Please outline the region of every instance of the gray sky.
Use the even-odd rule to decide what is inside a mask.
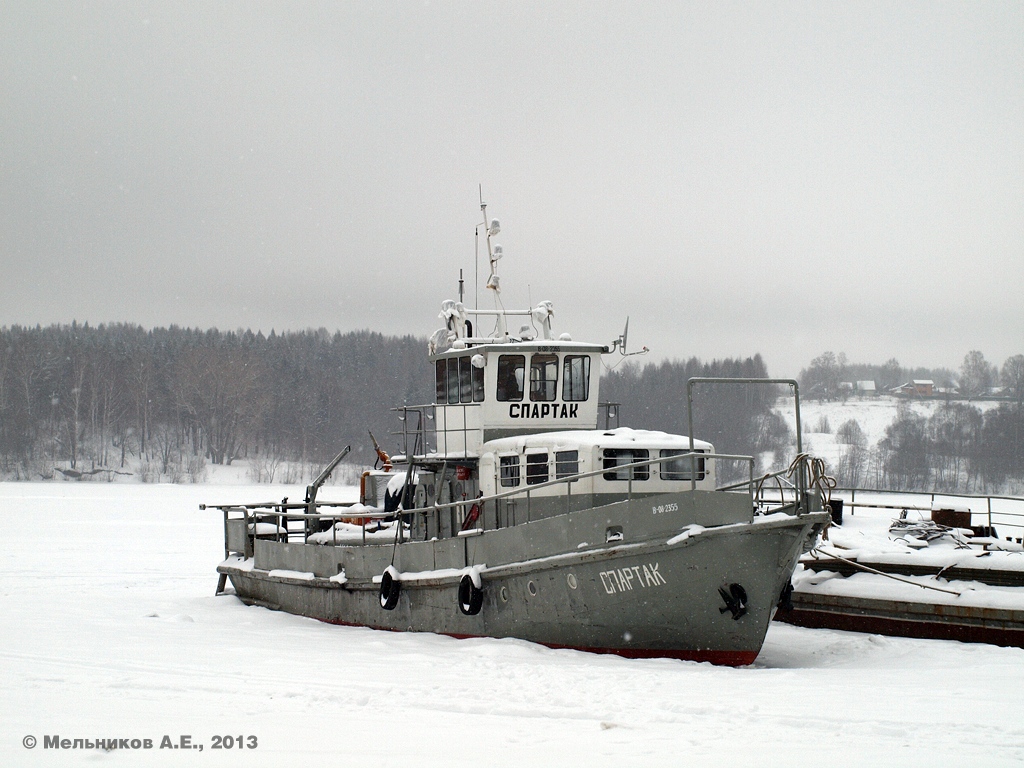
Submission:
[[[995,364],[1024,347],[1024,3],[917,3],[521,2],[509,3],[73,3],[0,0],[0,325],[83,321],[276,330],[320,327],[428,335],[443,300],[454,296],[460,266],[472,282],[479,188],[503,228],[501,274],[506,307],[553,300],[556,331],[610,343],[630,314],[630,344],[651,346],[653,358],[763,355],[774,375],[794,375],[822,350],[845,351],[851,361],[958,367],[968,349],[980,349]]]

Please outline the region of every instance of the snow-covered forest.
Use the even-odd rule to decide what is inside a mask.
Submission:
[[[366,331],[332,334],[323,329],[275,334],[111,325],[71,325],[0,328],[0,478],[20,480],[97,476],[109,480],[121,471],[145,482],[203,482],[211,465],[245,460],[251,480],[303,482],[348,443],[353,446],[350,462],[361,466],[374,462],[368,430],[389,450],[398,447],[396,405],[429,403],[432,393],[425,339],[387,336]],[[1009,358],[1000,369],[972,351],[959,372],[902,369],[894,359],[880,366],[854,366],[830,352],[815,358],[800,378],[806,411],[803,427],[808,447],[825,457],[842,486],[973,492],[1019,489],[1024,476],[1024,422],[1019,395],[1024,394],[1024,357]],[[768,377],[767,363],[758,355],[744,359],[669,361],[641,364],[634,358],[603,372],[600,399],[620,405],[612,424],[687,434],[686,382],[689,377]],[[700,385],[694,389],[694,433],[724,453],[759,455],[759,470],[782,467],[792,454],[794,421],[782,387]],[[925,400],[860,397],[839,383],[870,378],[883,390],[928,373],[951,388],[944,396]],[[979,396],[1001,383],[1003,400],[969,400],[951,387],[959,383]],[[739,465],[723,469],[723,478],[742,471]]]
[[[373,463],[368,430],[386,447],[395,447],[399,420],[389,408],[430,402],[432,381],[424,339],[359,332],[333,335],[324,330],[279,334],[162,328],[147,330],[131,325],[76,325],[0,329],[0,475],[10,479],[33,480],[94,474],[109,480],[113,472],[131,472],[150,482],[202,482],[210,464],[247,460],[253,481],[272,482],[278,471],[313,473],[346,444],[353,445],[352,463]],[[622,425],[686,433],[686,379],[691,376],[766,376],[767,368],[759,356],[742,360],[670,362],[642,367],[627,365],[604,375],[602,400],[621,403]],[[700,391],[695,431],[734,452],[753,453],[781,446],[789,432],[771,407],[775,394],[771,389],[725,388]]]
[[[134,325],[27,327],[0,329],[0,477],[36,480],[52,477],[56,467],[74,476],[96,470],[137,472],[144,481],[195,482],[204,479],[207,463],[226,464],[243,457],[269,482],[276,463],[288,459],[311,466],[328,461],[343,445],[353,444],[353,461],[373,461],[368,428],[384,441],[395,420],[388,409],[399,404],[425,403],[431,390],[425,362],[425,341],[411,337],[387,337],[366,331],[330,334],[325,330],[271,334],[193,330],[174,327],[146,330]]]
[[[631,362],[607,372],[602,379],[602,399],[622,404],[622,426],[688,434],[687,382],[690,377],[740,378],[766,378],[770,374],[760,354],[751,358],[715,360],[707,363],[695,358],[684,361],[668,361],[641,366]],[[784,417],[773,407],[783,388],[774,385],[698,384],[693,389],[694,435],[713,443],[718,453],[771,456],[776,467],[787,457],[793,433]],[[743,476],[746,468],[738,464],[724,464],[719,467],[719,478],[736,479]]]

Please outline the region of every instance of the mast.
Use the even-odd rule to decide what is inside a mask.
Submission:
[[[487,220],[486,204],[482,199],[482,188],[480,204],[483,218],[483,224],[486,229],[486,242],[490,269],[490,273],[485,287],[494,291],[495,304],[500,306],[500,280],[497,271],[497,263],[503,255],[503,250],[500,244],[492,244],[492,238],[500,233],[500,224],[497,219]],[[508,334],[504,312],[498,312],[498,330],[501,338],[507,338]]]

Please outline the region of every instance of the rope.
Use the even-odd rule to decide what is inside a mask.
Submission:
[[[826,466],[823,459],[804,452],[795,457],[786,474],[787,477],[795,477],[802,463],[808,469],[809,481],[809,487],[817,489],[825,505],[829,507],[831,500],[831,491],[837,487],[837,480],[826,473]]]
[[[764,482],[774,477],[780,493],[780,503],[785,506],[785,489],[779,476],[775,473],[767,473],[758,480],[754,499],[758,499],[759,509],[764,509],[764,502],[760,501],[762,498],[762,493]]]
[[[821,549],[820,547],[815,547],[811,552],[816,553],[820,553],[830,558],[837,560],[868,572],[925,589],[929,589],[961,597],[961,593],[956,591],[923,584],[899,577],[864,565],[852,560],[847,559]]]

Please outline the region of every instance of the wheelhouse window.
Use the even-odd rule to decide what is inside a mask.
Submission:
[[[450,405],[459,403],[460,396],[459,375],[459,359],[454,357],[447,360],[448,385],[447,390],[447,401]]]
[[[645,466],[625,469],[618,468],[632,463],[647,460],[649,456],[649,451],[645,449],[604,449],[602,453],[604,470],[612,470],[604,472],[603,477],[607,480],[649,480],[649,466]]]
[[[526,458],[526,481],[528,485],[533,485],[543,483],[549,481],[548,453],[527,454]]]
[[[659,458],[688,455],[684,458],[680,458],[660,463],[659,471],[661,478],[667,480],[691,480],[691,470],[696,469],[696,480],[703,480],[705,474],[704,457],[690,458],[688,449],[664,449],[659,452]]]
[[[517,487],[520,483],[520,465],[518,456],[503,456],[499,457],[500,483],[501,487]]]
[[[554,354],[534,354],[531,359],[530,380],[530,401],[554,401],[556,396],[558,367],[558,357]]]
[[[578,450],[571,451],[557,451],[555,454],[555,463],[556,479],[568,477],[579,474]]]
[[[562,399],[569,402],[585,401],[589,398],[590,355],[566,355],[563,362]]]
[[[459,369],[460,402],[465,403],[472,402],[473,389],[472,374],[473,367],[469,356],[458,357]]]
[[[462,357],[441,359],[435,362],[435,401],[439,404],[448,404],[479,402],[484,402],[484,370],[472,365],[472,356],[460,356]]]
[[[485,390],[484,385],[484,369],[481,367],[471,366],[472,378],[472,398],[473,402],[483,402]]]
[[[496,393],[498,401],[521,401],[523,397],[523,386],[525,371],[525,355],[500,355],[498,359],[497,384],[497,389]]]
[[[435,361],[435,372],[436,394],[435,403],[442,404],[447,401],[447,360],[442,359]]]

